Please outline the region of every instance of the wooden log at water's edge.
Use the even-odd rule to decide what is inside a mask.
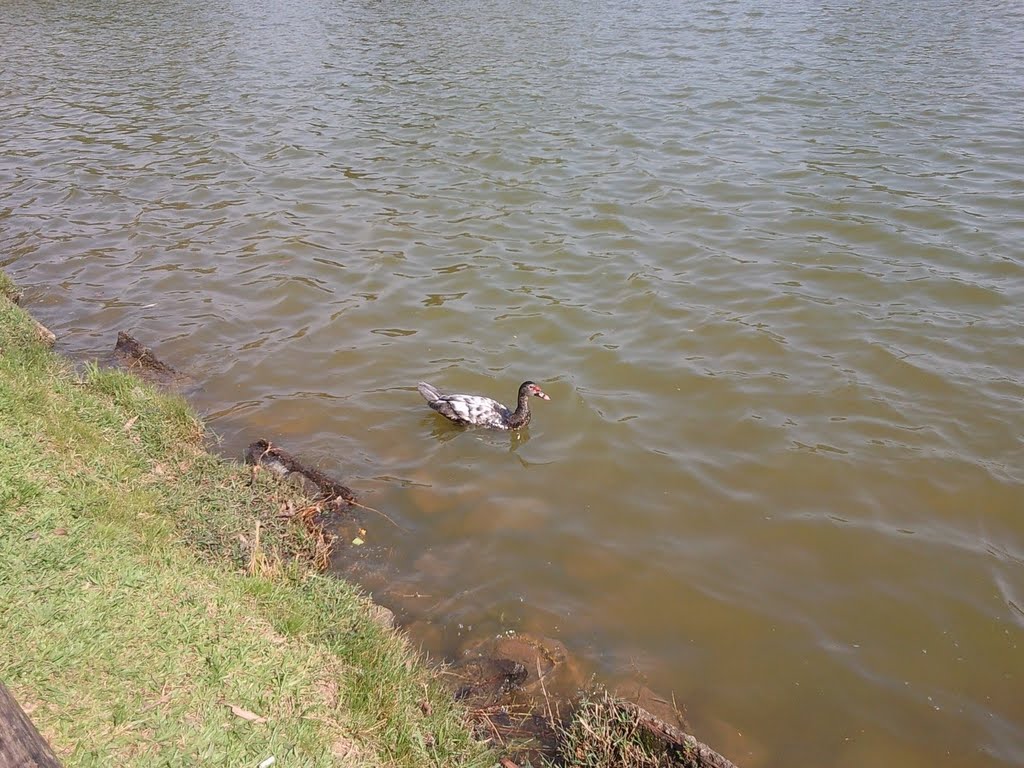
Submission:
[[[0,681],[0,768],[62,768],[61,764],[46,741],[35,727],[27,715],[5,686]]]
[[[623,699],[616,698],[612,700],[615,707],[635,717],[639,726],[662,742],[681,751],[696,756],[698,765],[704,768],[738,768],[735,764],[689,734],[657,717],[638,705]]]
[[[152,350],[141,343],[133,336],[124,331],[119,331],[114,349],[115,353],[132,363],[131,368],[140,367],[155,372],[165,374],[177,374],[176,370],[158,358]]]

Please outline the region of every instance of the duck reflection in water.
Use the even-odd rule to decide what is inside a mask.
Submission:
[[[519,448],[530,440],[529,430],[525,429],[512,431],[507,435],[492,431],[478,431],[468,430],[451,423],[427,416],[420,422],[424,428],[429,427],[431,437],[443,444],[461,436],[490,444],[496,446],[508,446],[509,453],[515,453]]]

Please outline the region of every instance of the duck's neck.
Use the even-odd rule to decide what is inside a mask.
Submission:
[[[531,416],[529,401],[530,395],[526,393],[520,393],[516,410],[510,416],[508,420],[509,428],[514,429],[524,427],[529,423]]]

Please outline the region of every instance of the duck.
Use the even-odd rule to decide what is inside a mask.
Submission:
[[[551,399],[538,385],[531,381],[525,381],[519,387],[517,408],[513,411],[497,401],[480,395],[454,394],[445,394],[429,383],[419,381],[417,388],[432,409],[448,419],[460,425],[470,425],[502,430],[516,430],[527,426],[531,419],[529,400],[531,396],[547,400]]]

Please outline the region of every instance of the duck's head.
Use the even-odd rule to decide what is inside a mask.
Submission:
[[[531,381],[525,381],[520,388],[520,395],[534,396],[546,400],[550,400],[550,398],[538,385]]]

